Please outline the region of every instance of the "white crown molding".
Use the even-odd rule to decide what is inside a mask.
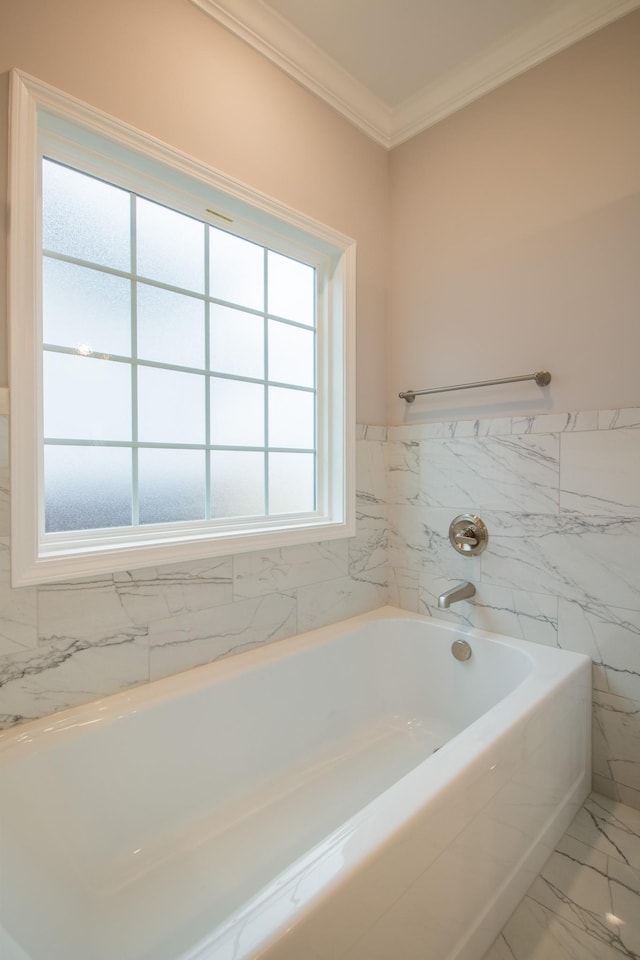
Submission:
[[[388,148],[391,144],[392,122],[392,110],[367,88],[288,21],[260,0],[192,0],[190,1],[249,44],[309,90],[317,95],[375,141]]]
[[[190,0],[197,6],[260,52],[296,80],[321,98],[376,142],[390,150],[511,79],[640,6],[640,0],[577,0],[519,31],[513,32],[504,40],[423,89],[394,109],[389,107],[288,21],[261,0]]]
[[[556,11],[525,29],[517,31],[479,56],[466,62],[437,82],[424,88],[393,111],[391,147],[397,146],[494,89],[640,6],[640,0],[577,0],[572,5]]]

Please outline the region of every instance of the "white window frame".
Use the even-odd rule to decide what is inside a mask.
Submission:
[[[11,74],[9,195],[10,213],[9,254],[9,334],[12,585],[17,586],[63,580],[130,569],[353,536],[355,529],[355,244],[352,239],[305,216],[124,123],[15,69]],[[41,242],[41,157],[55,145],[54,158],[220,227],[219,214],[240,225],[239,234],[286,255],[301,255],[318,270],[317,507],[315,513],[245,520],[189,522],[58,534],[44,534],[42,407]]]

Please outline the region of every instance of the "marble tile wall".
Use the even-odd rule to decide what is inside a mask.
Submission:
[[[594,662],[594,788],[611,798],[640,809],[640,409],[629,409],[389,427],[387,449],[389,521],[390,602],[410,610],[589,654]],[[480,557],[460,557],[448,542],[448,525],[456,515],[468,512],[479,514],[489,527],[489,548]],[[437,608],[437,596],[461,579],[475,583],[477,596],[445,612]]]
[[[0,725],[5,727],[85,702],[265,643],[382,606],[388,597],[386,489],[384,450],[385,428],[359,428],[357,444],[357,532],[355,538],[133,571],[75,581],[14,589],[9,586],[9,502],[7,417],[0,417]]]
[[[640,809],[640,408],[387,427],[359,426],[357,436],[357,533],[355,538],[130,572],[72,582],[16,590],[9,588],[9,504],[6,418],[0,416],[0,726],[43,715],[374,608],[388,602],[404,608],[534,641],[588,653],[594,662],[594,788],[610,797]],[[480,513],[490,529],[490,545],[481,557],[457,556],[447,540],[450,519],[462,512]],[[470,580],[477,586],[477,597],[446,612],[437,609],[437,596],[459,580]]]

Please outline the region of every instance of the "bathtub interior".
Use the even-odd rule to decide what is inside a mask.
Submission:
[[[474,655],[466,664],[454,660],[449,647],[459,632],[445,626],[390,618],[320,639],[302,638],[193,672],[182,689],[173,681],[156,684],[160,697],[112,697],[96,707],[76,710],[47,724],[27,724],[19,739],[0,752],[3,775],[0,818],[12,831],[3,830],[0,855],[5,866],[0,921],[32,960],[114,960],[175,960],[289,867],[513,691],[532,672],[532,661],[524,650],[499,641],[473,643]]]

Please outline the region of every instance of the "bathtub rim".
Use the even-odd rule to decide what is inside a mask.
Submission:
[[[389,604],[371,611],[239,652],[227,654],[209,663],[190,668],[166,677],[137,684],[128,689],[111,694],[37,718],[26,720],[0,731],[0,762],[6,762],[14,749],[24,749],[38,740],[64,733],[70,737],[76,731],[79,735],[86,726],[122,720],[131,715],[148,710],[158,703],[176,699],[268,664],[275,663],[299,652],[348,635],[355,629],[381,621],[414,622],[423,623],[451,636],[451,640],[461,637],[468,641],[477,639],[520,651],[529,662],[532,671],[487,712],[491,712],[512,699],[516,691],[522,692],[523,687],[558,677],[556,656],[566,659],[566,670],[583,662],[592,663],[588,655],[453,623],[423,614],[403,610]],[[476,719],[470,726],[479,722],[486,713]]]

